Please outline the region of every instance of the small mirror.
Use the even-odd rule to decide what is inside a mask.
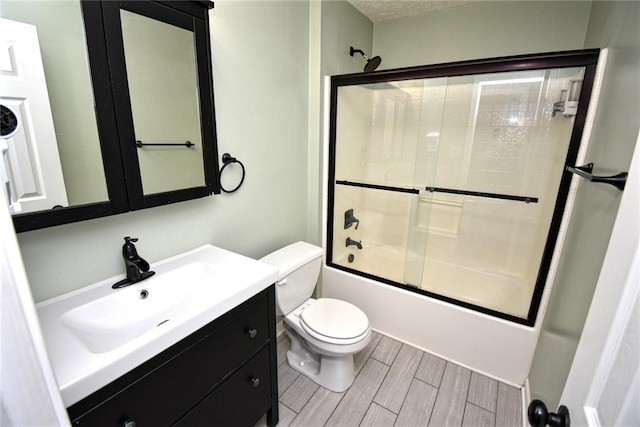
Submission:
[[[102,160],[86,46],[81,6],[78,1],[1,1],[2,22],[0,30],[2,40],[0,80],[2,79],[0,103],[16,117],[17,127],[15,133],[1,137],[4,148],[0,162],[4,184],[10,195],[9,205],[12,214],[17,215],[106,201],[109,199]]]
[[[142,184],[144,194],[160,193],[205,185],[200,117],[194,37],[193,32],[128,11],[121,10],[121,18],[127,75]]]
[[[134,210],[202,197],[219,192],[211,68],[208,28],[208,8],[199,2],[105,1],[102,6],[105,17],[105,32],[112,79],[119,82],[113,88],[122,160],[126,176],[129,209]],[[196,5],[200,16],[190,15]]]

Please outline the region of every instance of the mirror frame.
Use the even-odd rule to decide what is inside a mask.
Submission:
[[[23,232],[118,214],[131,211],[199,198],[220,193],[218,152],[217,145],[208,10],[213,7],[213,2],[204,0],[190,1],[161,1],[145,0],[141,1],[81,0],[88,59],[95,106],[95,111],[108,196],[107,201],[14,215],[13,219],[16,232]],[[205,181],[203,186],[147,195],[143,194],[127,80],[120,16],[120,8],[193,31],[194,35],[200,107],[203,161]]]
[[[130,210],[134,210],[207,196],[211,194],[217,176],[218,164],[210,161],[217,158],[215,144],[215,124],[213,110],[213,95],[212,80],[206,77],[212,75],[211,66],[209,40],[206,22],[208,16],[206,8],[187,2],[119,1],[105,1],[103,6],[106,40],[111,69],[112,81],[119,83],[113,87],[116,117],[118,124],[120,146],[128,189]],[[194,35],[197,75],[200,106],[200,119],[205,177],[205,185],[186,189],[145,195],[143,191],[138,155],[127,73],[120,10],[125,10],[190,31]]]

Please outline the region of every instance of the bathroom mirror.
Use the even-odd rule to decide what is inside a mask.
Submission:
[[[105,1],[103,7],[106,40],[112,78],[120,83],[113,88],[116,115],[119,124],[118,131],[129,196],[130,209],[138,209],[200,197],[219,192],[211,65],[208,28],[207,2]]]
[[[214,4],[207,1],[109,1],[79,0],[14,2],[2,0],[2,18],[34,25],[37,29],[53,120],[54,137],[45,139],[57,146],[58,155],[40,154],[39,158],[48,160],[58,157],[67,198],[65,202],[45,203],[39,209],[29,210],[20,202],[14,212],[14,222],[17,232],[37,229],[207,196],[219,192],[210,48],[208,33],[208,11]],[[33,185],[39,192],[48,193],[54,184],[44,181]]]
[[[192,31],[124,10],[120,10],[127,74],[138,156],[144,194],[152,194],[205,185],[198,93],[195,45]]]
[[[100,149],[100,140],[94,107],[94,100],[85,41],[82,12],[80,1],[53,1],[1,1],[1,11],[4,29],[10,32],[2,50],[3,59],[1,103],[17,114],[18,129],[14,137],[5,139],[9,147],[0,166],[5,168],[13,200],[10,206],[12,214],[31,213],[50,209],[56,205],[67,207],[103,202],[109,199]],[[22,69],[29,72],[21,76],[29,85],[20,88],[15,77],[22,71],[15,54],[20,54],[29,66]]]

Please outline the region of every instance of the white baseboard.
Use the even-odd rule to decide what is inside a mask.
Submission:
[[[527,414],[529,402],[531,401],[531,395],[529,381],[527,376],[524,382],[522,389],[522,417],[523,415],[522,423],[522,427],[529,427],[528,418],[528,414]]]

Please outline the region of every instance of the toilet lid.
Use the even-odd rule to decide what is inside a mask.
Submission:
[[[311,335],[321,340],[329,338],[329,341],[334,342],[337,340],[346,340],[345,344],[356,342],[368,331],[369,323],[368,319],[365,313],[357,307],[345,301],[327,298],[321,298],[302,311],[300,318],[303,329]]]

